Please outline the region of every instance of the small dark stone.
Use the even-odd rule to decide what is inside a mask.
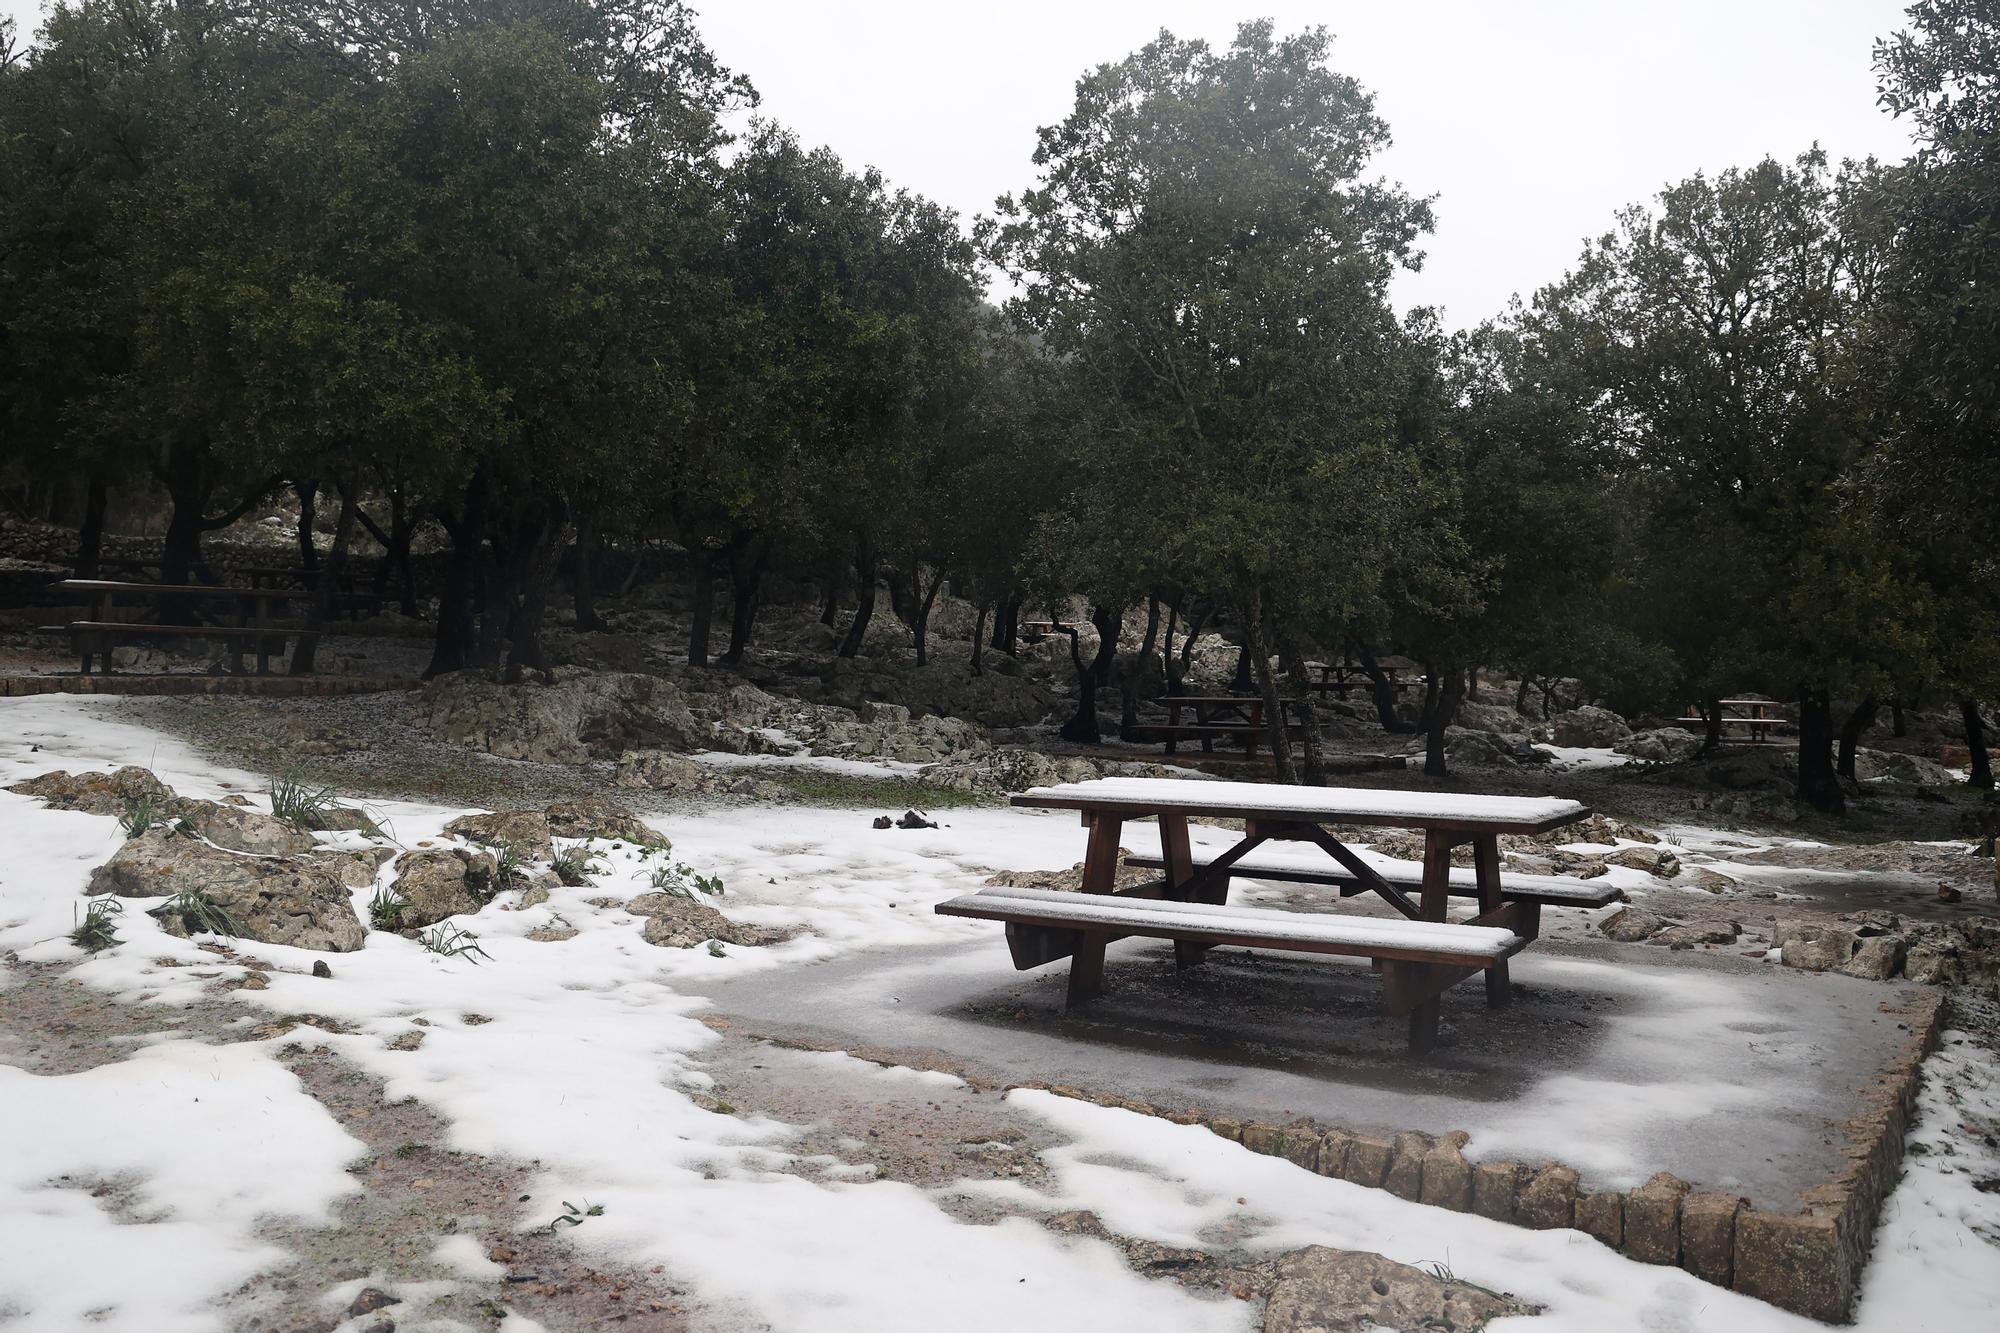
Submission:
[[[378,1288],[369,1287],[363,1289],[349,1306],[349,1317],[357,1316],[375,1311],[400,1302],[399,1299]]]
[[[877,816],[873,823],[873,828],[880,830],[889,829],[895,827],[895,821],[887,815]]]
[[[325,960],[316,960],[313,965],[312,974],[315,978],[331,979],[333,974],[329,965]]]

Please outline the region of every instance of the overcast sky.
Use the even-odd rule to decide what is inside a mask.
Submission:
[[[1399,280],[1398,303],[1441,305],[1449,326],[1471,325],[1561,274],[1587,237],[1605,231],[1615,210],[1691,173],[1798,153],[1817,141],[1833,156],[1905,156],[1907,131],[1875,107],[1870,42],[1902,24],[1898,0],[1678,0],[1670,5],[1612,0],[1320,0],[1003,0],[975,5],[939,0],[696,0],[705,34],[720,57],[759,86],[765,115],[971,217],[1031,180],[1035,130],[1066,115],[1079,73],[1143,46],[1161,27],[1225,44],[1240,20],[1268,15],[1284,30],[1322,23],[1335,32],[1334,64],[1372,90],[1395,139],[1379,170],[1416,193],[1437,195],[1438,225],[1422,272]],[[31,15],[34,0],[0,0],[0,10]]]

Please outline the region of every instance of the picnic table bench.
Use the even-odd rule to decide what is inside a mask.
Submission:
[[[300,643],[320,637],[317,630],[270,623],[270,610],[275,603],[311,600],[311,593],[278,589],[120,582],[107,580],[68,579],[53,584],[54,591],[81,594],[96,608],[96,619],[73,620],[66,626],[83,675],[91,674],[94,657],[105,675],[111,672],[111,649],[122,641],[192,638],[224,639],[232,654],[232,668],[240,673],[245,652],[256,652],[258,675],[269,674],[270,657],[284,653],[287,642]],[[137,598],[159,606],[172,602],[217,601],[231,604],[231,624],[161,624],[119,619],[117,603],[120,598]]]
[[[334,592],[329,604],[336,610],[345,610],[351,620],[380,614],[383,597],[355,571],[344,570],[336,577]],[[238,571],[248,578],[252,588],[292,589],[315,592],[325,571],[288,567],[248,566]]]
[[[1558,888],[1515,882],[1512,899],[1498,867],[1499,833],[1541,834],[1588,817],[1586,806],[1564,799],[1453,795],[1173,779],[1108,778],[1029,790],[1010,799],[1017,806],[1078,810],[1088,831],[1081,894],[994,888],[937,904],[939,914],[1003,921],[1015,967],[1023,971],[1065,957],[1071,958],[1066,1000],[1073,1007],[1101,994],[1106,945],[1128,935],[1174,940],[1177,965],[1194,966],[1219,944],[1371,958],[1384,975],[1386,1010],[1409,1019],[1409,1046],[1420,1054],[1436,1045],[1443,991],[1474,974],[1484,974],[1488,1005],[1503,1007],[1512,996],[1506,961],[1539,935],[1539,906],[1557,900]],[[1273,841],[1312,844],[1333,860],[1320,873],[1386,899],[1401,920],[1235,906],[1226,902],[1228,880],[1258,847]],[[1420,828],[1425,835],[1425,858],[1411,898],[1407,875],[1389,876],[1327,831],[1327,824]],[[1114,885],[1124,822],[1148,816],[1159,821],[1162,879],[1117,890]],[[1194,816],[1244,819],[1245,835],[1230,848],[1197,861],[1190,848],[1188,820]],[[1464,924],[1445,919],[1453,892],[1478,898],[1479,914]],[[1454,882],[1451,851],[1469,842],[1475,854],[1470,883]],[[1306,874],[1298,863],[1261,858],[1250,863]]]
[[[1174,754],[1181,739],[1199,739],[1204,752],[1212,753],[1216,739],[1234,740],[1253,758],[1270,731],[1264,720],[1264,703],[1260,696],[1230,695],[1201,696],[1184,695],[1164,697],[1156,701],[1167,709],[1167,722],[1143,722],[1134,727],[1126,739],[1164,740],[1166,754]],[[1287,721],[1287,734],[1296,737],[1303,734],[1302,723]],[[1304,710],[1297,700],[1283,700],[1285,707],[1300,714]],[[1192,722],[1182,722],[1183,711],[1192,715]]]
[[[1319,678],[1308,683],[1308,688],[1318,693],[1332,693],[1343,702],[1350,690],[1359,689],[1365,691],[1372,688],[1372,682],[1364,667],[1344,661],[1338,664],[1318,663],[1308,664],[1308,669],[1317,673]],[[1425,689],[1428,678],[1412,664],[1408,666],[1385,660],[1378,665],[1389,688],[1396,691]]]
[[[1770,711],[1777,707],[1774,701],[1762,699],[1725,699],[1716,701],[1719,709],[1724,710],[1718,721],[1721,728],[1741,728],[1745,733],[1744,739],[1750,744],[1781,743],[1774,730],[1785,721]],[[1706,728],[1708,721],[1698,705],[1691,705],[1687,711],[1690,715],[1675,719],[1681,726]]]

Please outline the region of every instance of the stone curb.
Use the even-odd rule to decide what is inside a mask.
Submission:
[[[0,698],[63,694],[164,696],[171,695],[196,695],[278,697],[317,697],[377,692],[406,692],[421,688],[421,681],[380,678],[317,676],[218,676],[191,672],[170,674],[0,676]]]
[[[1829,1322],[1845,1322],[1870,1250],[1881,1203],[1895,1183],[1925,1057],[1937,1048],[1944,1025],[1945,996],[1930,990],[1917,997],[1907,1019],[1910,1035],[1897,1069],[1865,1091],[1869,1109],[1848,1124],[1847,1164],[1833,1180],[1809,1190],[1798,1214],[1765,1213],[1728,1194],[1702,1190],[1663,1172],[1627,1193],[1581,1191],[1579,1172],[1557,1162],[1535,1169],[1508,1161],[1470,1163],[1461,1150],[1471,1137],[1462,1130],[1439,1136],[1409,1130],[1386,1138],[1300,1121],[1281,1124],[1163,1112],[1131,1099],[1097,1095],[1076,1087],[1029,1084],[1062,1096],[1198,1125],[1260,1154],[1283,1157],[1315,1173],[1390,1192],[1410,1200],[1543,1230],[1573,1227],[1643,1262],[1679,1267],[1709,1283],[1733,1289],[1792,1312]]]

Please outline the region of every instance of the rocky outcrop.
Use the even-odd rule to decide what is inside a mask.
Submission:
[[[308,832],[273,816],[235,805],[175,798],[169,806],[174,816],[184,820],[206,839],[230,850],[262,855],[299,855],[313,851],[319,844]]]
[[[1528,722],[1512,705],[1484,704],[1467,701],[1461,703],[1455,720],[1458,725],[1468,730],[1517,735],[1524,734],[1528,729]]]
[[[553,836],[569,839],[599,839],[645,846],[666,846],[666,838],[647,824],[628,808],[608,798],[592,796],[556,802],[545,808],[544,817]]]
[[[1632,730],[1622,718],[1606,709],[1592,706],[1584,706],[1553,717],[1547,724],[1550,740],[1560,747],[1607,748],[1632,737]]]
[[[744,772],[709,767],[682,756],[663,751],[630,751],[620,756],[614,781],[620,788],[645,790],[678,795],[725,795],[766,799],[782,799],[791,793],[787,788]]]
[[[1671,764],[1684,762],[1694,758],[1701,752],[1703,737],[1677,726],[1639,732],[1617,742],[1611,747],[1615,752],[1645,763]]]
[[[1962,781],[1961,776],[1939,762],[1917,755],[1861,749],[1856,752],[1855,777],[1861,781],[1884,781],[1923,786],[1943,786],[1954,785]]]
[[[550,821],[544,813],[529,811],[501,811],[466,815],[450,821],[442,830],[446,834],[490,847],[511,849],[518,857],[530,860],[548,860],[554,856]]]
[[[1019,664],[1001,654],[988,654],[986,672],[974,677],[963,663],[936,661],[919,668],[910,662],[863,657],[831,659],[823,671],[820,698],[825,702],[858,710],[865,704],[877,702],[897,704],[917,714],[970,719],[988,728],[1018,728],[1038,724],[1054,713],[1059,700],[1053,691],[1022,674]]]
[[[334,869],[313,858],[250,855],[227,850],[162,826],[128,840],[110,860],[92,872],[88,893],[144,898],[165,897],[191,891],[201,894],[232,922],[242,937],[265,943],[328,951],[348,951],[361,947],[366,934],[353,908],[349,889]]]
[[[152,802],[163,811],[168,804],[179,798],[148,769],[128,765],[109,774],[89,772],[73,775],[64,771],[54,771],[8,786],[7,791],[40,799],[49,809],[72,810],[103,816],[123,816],[135,803]]]
[[[1373,1254],[1313,1246],[1267,1262],[1230,1272],[1227,1286],[1269,1289],[1261,1326],[1262,1333],[1358,1333],[1372,1329],[1442,1329],[1475,1330],[1502,1316],[1529,1313],[1528,1307],[1484,1289]]]
[[[657,748],[681,751],[715,748],[715,728],[694,715],[683,692],[667,678],[638,674],[602,674],[558,669],[554,684],[497,685],[466,672],[440,676],[425,687],[416,702],[416,724],[443,741],[507,758],[549,763],[574,763],[613,758],[628,749]]]
[[[771,943],[776,936],[771,932],[732,921],[710,905],[683,894],[656,892],[639,895],[623,905],[627,911],[645,918],[642,936],[646,943],[662,947],[691,948],[713,940],[731,944],[751,946]]]
[[[1548,763],[1552,756],[1540,749],[1524,735],[1472,730],[1456,726],[1447,726],[1445,734],[1447,756],[1451,762],[1477,766],[1510,767]]]
[[[455,848],[405,852],[396,862],[393,890],[402,903],[399,924],[404,929],[427,927],[452,916],[476,912],[500,890],[496,858],[489,852]]]
[[[1949,923],[1909,921],[1895,912],[1862,912],[1822,921],[1780,920],[1773,935],[1786,966],[1813,971],[1837,971],[1865,979],[1885,981],[1901,976],[1910,981],[1942,986],[1963,985],[1994,988],[2000,980],[2000,917],[1970,917]]]

